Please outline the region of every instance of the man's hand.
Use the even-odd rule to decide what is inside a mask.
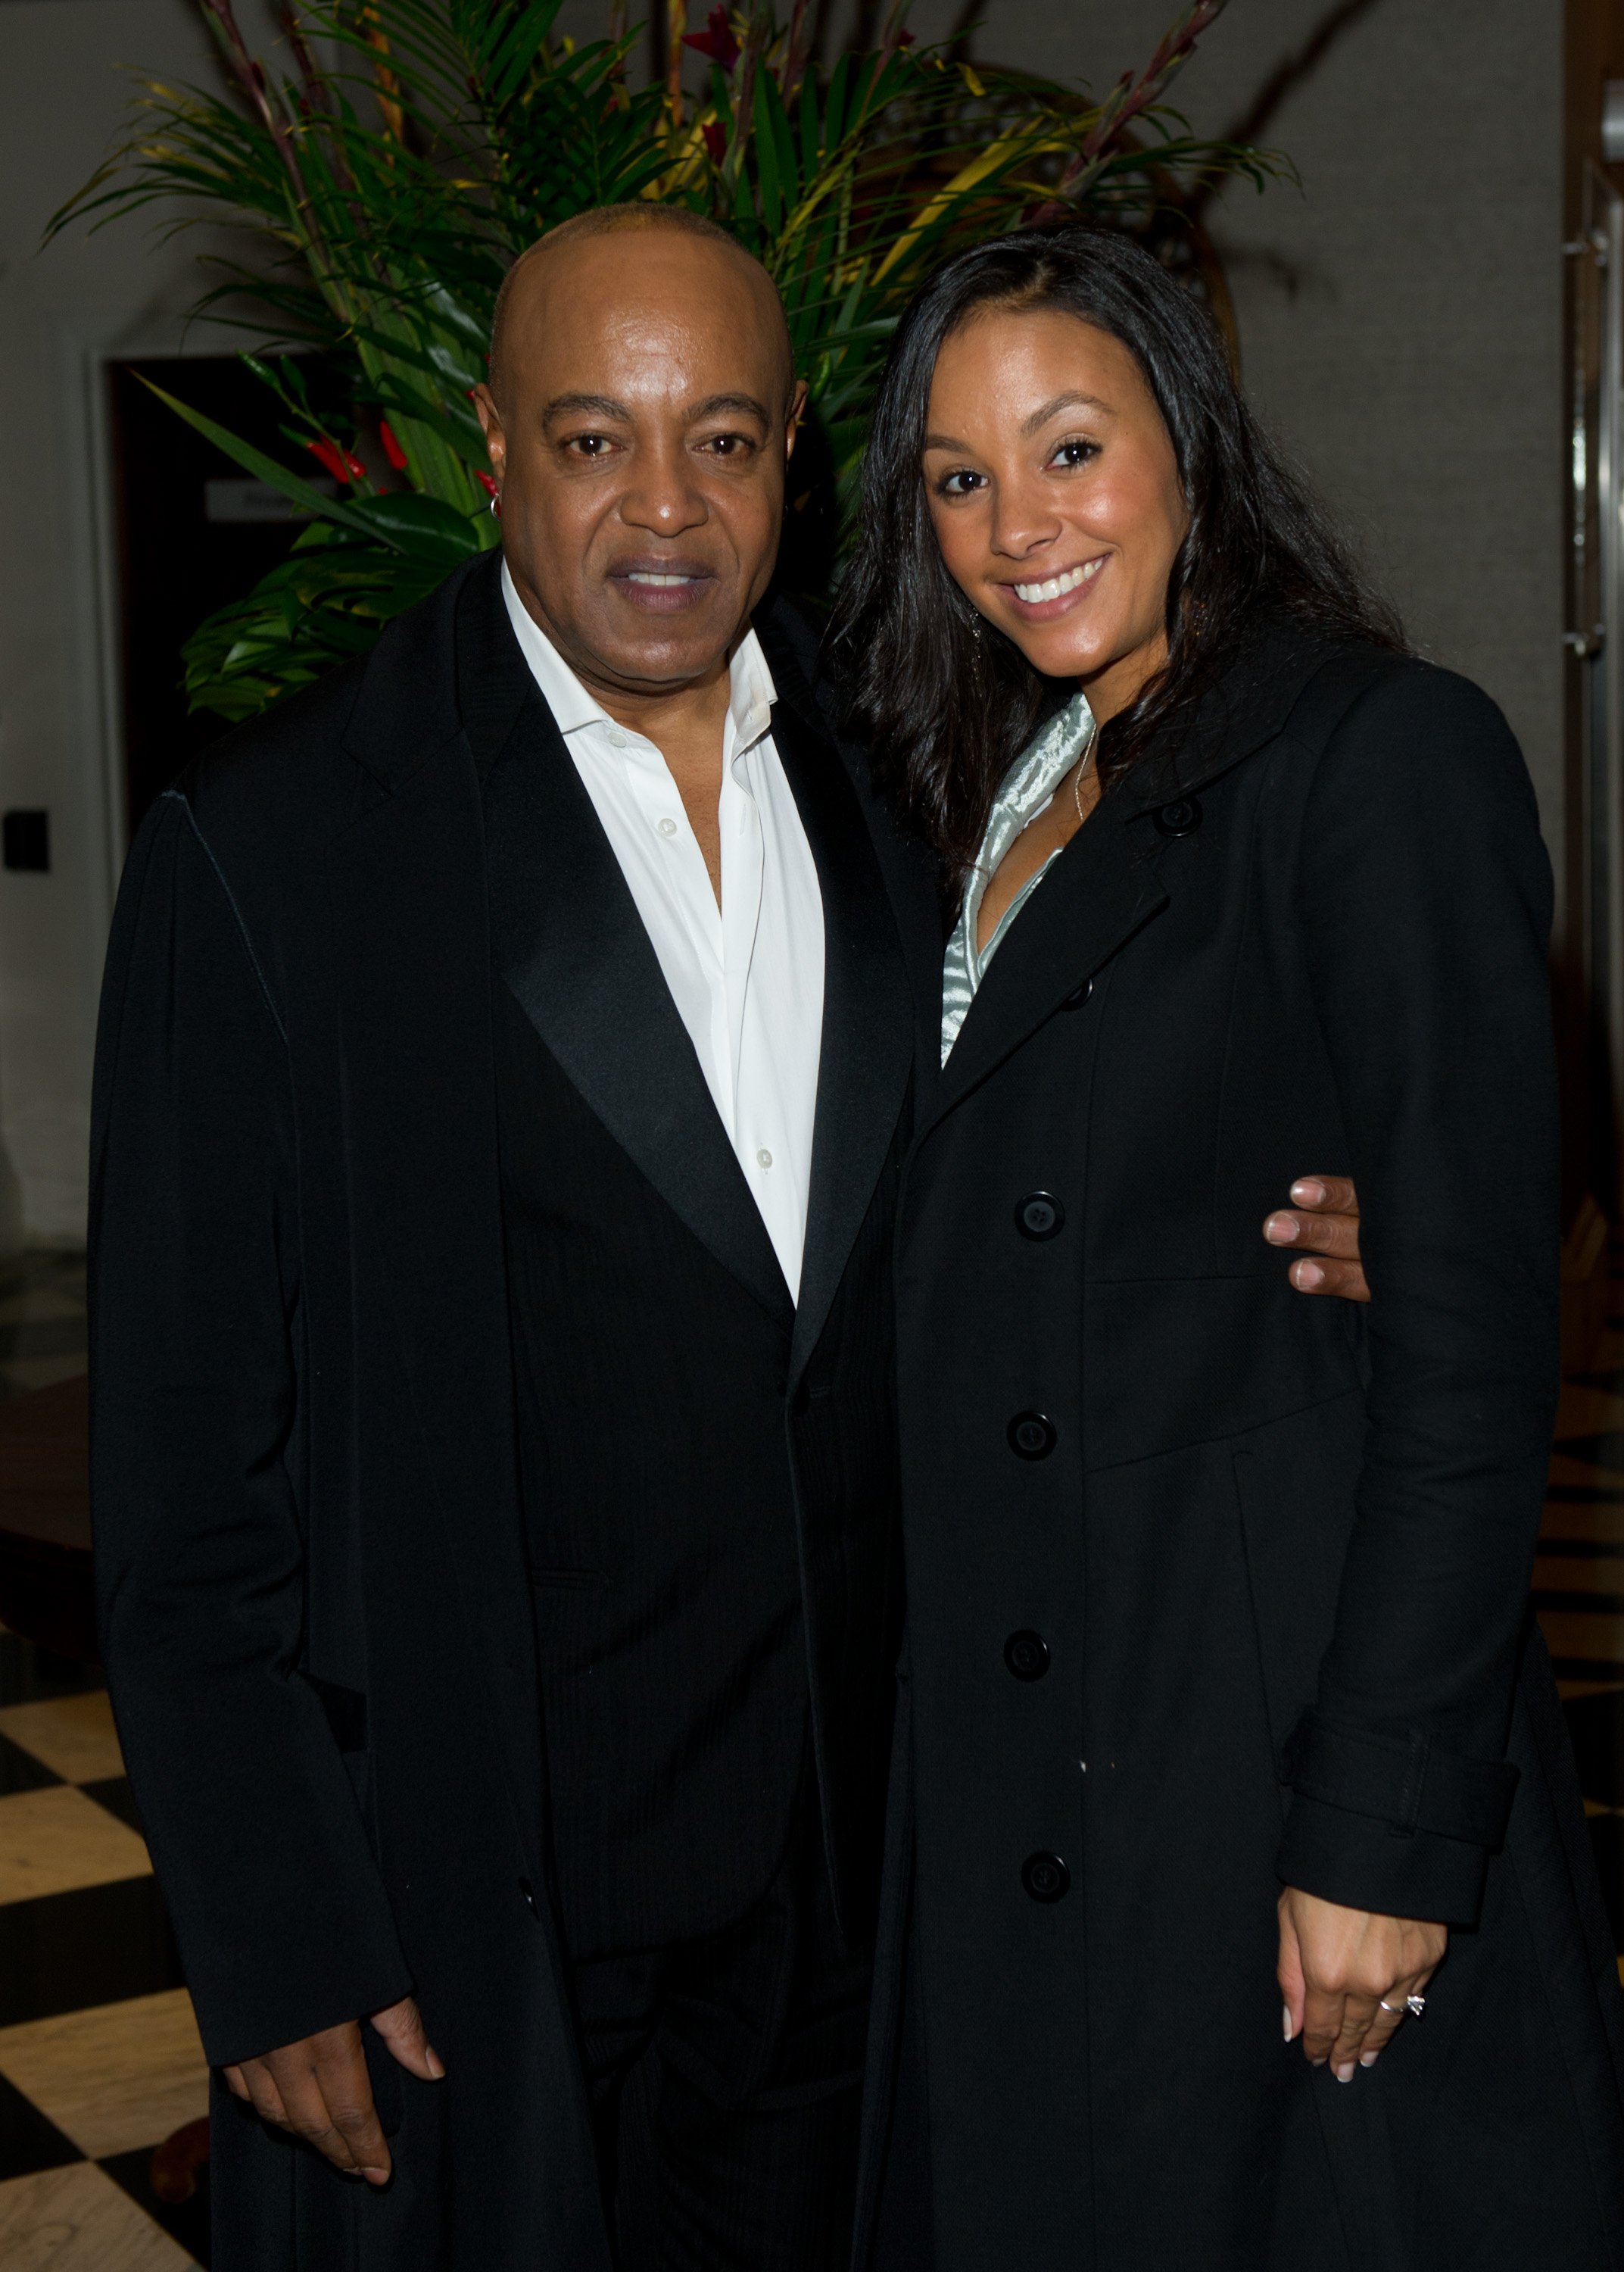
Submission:
[[[375,2110],[359,2023],[351,2021],[222,2071],[228,2088],[240,2098],[251,2104],[263,2119],[314,2145],[336,2167],[381,2187],[391,2176],[391,2157]],[[439,2081],[446,2070],[428,2041],[415,2001],[409,1997],[372,2015],[371,2022],[399,2064],[421,2081]]]
[[[1292,1209],[1270,1214],[1263,1224],[1263,1237],[1275,1245],[1297,1247],[1304,1259],[1293,1261],[1288,1274],[1292,1287],[1307,1294],[1332,1295],[1357,1302],[1369,1302],[1370,1294],[1361,1264],[1359,1243],[1360,1214],[1354,1185],[1345,1177],[1311,1175],[1291,1185]],[[1323,1260],[1308,1259],[1310,1255],[1328,1258]]]
[[[1279,1946],[1278,1977],[1285,2002],[1284,2029],[1288,2043],[1301,2036],[1304,2053],[1315,2066],[1330,2062],[1338,2081],[1351,2081],[1357,2066],[1372,2066],[1404,2018],[1406,1996],[1421,1992],[1446,1952],[1449,1929],[1441,1924],[1354,1910],[1288,1887],[1278,1898]]]

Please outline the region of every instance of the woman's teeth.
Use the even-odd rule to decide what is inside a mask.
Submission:
[[[695,577],[681,574],[670,574],[633,571],[627,572],[626,580],[657,588],[672,588],[685,586],[697,580]]]
[[[1103,565],[1105,556],[1101,556],[1061,575],[1040,582],[1016,584],[1013,588],[1017,597],[1024,603],[1034,604],[1056,599],[1072,591],[1092,578]]]

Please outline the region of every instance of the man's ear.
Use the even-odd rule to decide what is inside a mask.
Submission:
[[[483,431],[493,473],[499,483],[505,474],[505,433],[500,411],[488,385],[483,382],[471,391],[471,397]]]
[[[793,456],[800,428],[805,415],[808,393],[807,381],[798,379],[794,382],[786,418],[786,460]]]

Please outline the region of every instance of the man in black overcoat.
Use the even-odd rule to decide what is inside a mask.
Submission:
[[[772,570],[800,397],[771,284],[732,243],[644,208],[556,234],[514,273],[486,401],[508,559],[486,554],[386,633],[373,654],[223,744],[160,799],[133,848],[110,955],[100,1048],[93,1198],[95,1512],[105,1654],[123,1740],[212,2063],[218,2261],[236,2272],[287,2267],[589,2268],[611,2261],[821,2268],[839,2262],[847,2229],[898,1607],[887,1252],[913,1046],[913,999],[891,902],[934,953],[929,881],[874,830],[773,610],[748,630]],[[755,831],[759,925],[719,978],[644,871],[599,809],[667,760],[662,837],[719,905],[738,847],[718,840],[726,737],[738,829]],[[783,1035],[748,989],[794,979],[778,967],[822,920],[821,1034]],[[783,1132],[777,1212],[748,1179]],[[711,995],[674,998],[670,963]]]
[[[482,398],[504,535],[352,664],[190,766],[143,825],[119,899],[99,1043],[93,1198],[93,1481],[103,1640],[119,1728],[212,2063],[216,2262],[228,2272],[600,2272],[623,2265],[827,2272],[846,2252],[898,1608],[889,1247],[915,1049],[931,1063],[942,941],[932,878],[890,833],[809,693],[810,641],[766,593],[800,405],[781,310],[764,273],[707,224],[649,206],[567,224],[513,272]],[[742,875],[758,895],[740,936],[728,896]]]

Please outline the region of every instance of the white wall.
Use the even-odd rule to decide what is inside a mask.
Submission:
[[[108,668],[111,552],[99,412],[98,358],[112,352],[180,352],[184,310],[197,292],[195,238],[160,247],[152,217],[39,246],[47,219],[100,163],[128,108],[131,86],[116,65],[139,65],[167,79],[205,80],[212,68],[196,9],[186,0],[8,0],[0,9],[0,807],[45,806],[51,814],[53,869],[47,875],[0,871],[0,1246],[82,1237],[90,1064],[101,954],[118,857],[116,689]],[[186,348],[217,343],[194,329]]]

